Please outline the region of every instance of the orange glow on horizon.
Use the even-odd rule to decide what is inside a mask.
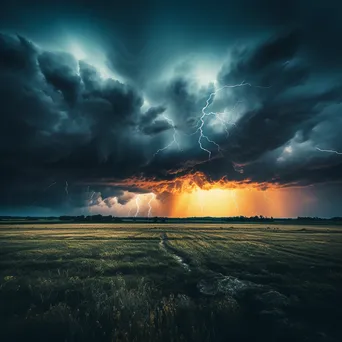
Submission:
[[[225,178],[213,181],[202,173],[196,171],[196,173],[180,176],[169,180],[149,179],[136,177],[117,182],[106,182],[107,185],[132,187],[146,190],[156,195],[153,207],[153,215],[175,217],[191,217],[210,216],[214,217],[237,216],[250,216],[261,215],[269,217],[294,217],[299,214],[299,209],[304,206],[310,206],[317,200],[301,188],[293,187],[271,183],[257,183],[247,179],[240,181],[231,181]],[[162,194],[168,194],[169,198],[165,201],[160,201]],[[147,202],[150,197],[146,197]]]
[[[264,191],[253,189],[214,189],[208,190],[198,189],[190,193],[186,192],[174,197],[171,214],[172,217],[188,217],[211,216],[215,217],[236,216],[253,216],[258,215],[280,217],[287,216],[289,206],[288,203],[288,193],[280,190]]]

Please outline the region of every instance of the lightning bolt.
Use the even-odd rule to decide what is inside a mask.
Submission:
[[[65,185],[65,189],[64,187],[67,197],[69,195],[68,190],[68,183],[66,180]]]
[[[54,182],[52,183],[44,189],[44,193],[46,191],[50,188],[56,184],[56,182]]]
[[[92,191],[92,192],[89,198],[88,203],[88,207],[89,213],[92,213],[92,210],[91,205],[93,197],[95,193],[95,191]],[[88,189],[89,191],[89,186]]]
[[[133,208],[130,208],[128,212],[128,215],[126,216],[130,217],[131,212]]]
[[[195,125],[196,130],[193,133],[185,135],[191,136],[199,133],[198,144],[201,150],[205,151],[208,155],[208,159],[211,159],[212,152],[208,149],[203,146],[202,143],[205,139],[209,143],[217,147],[218,152],[222,153],[222,150],[219,144],[209,138],[204,132],[205,118],[209,116],[213,116],[217,118],[222,124],[226,132],[227,137],[229,134],[228,125],[237,125],[233,122],[226,121],[223,117],[226,113],[224,112],[221,113],[217,112],[207,112],[208,108],[212,103],[216,94],[225,89],[230,88],[235,88],[247,86],[252,87],[251,83],[247,83],[243,80],[241,83],[233,85],[225,85],[215,90],[214,92],[210,93],[205,105],[200,112],[202,113],[199,119]],[[169,118],[165,115],[163,115],[164,119],[172,126],[174,132],[173,135],[173,140],[169,144],[162,148],[157,150],[154,154],[154,156],[176,144],[181,151],[180,146],[177,140],[177,131],[175,126],[173,120]],[[270,88],[270,86],[252,86],[258,88]],[[237,105],[243,101],[238,101],[234,106],[233,110],[235,110]]]
[[[151,197],[148,203],[149,208],[148,213],[148,217],[150,217],[152,212],[152,208],[151,203],[155,198],[155,194],[153,193],[152,192]]]
[[[198,141],[199,147],[208,154],[208,159],[210,159],[212,152],[204,147],[203,147],[202,143],[203,139],[212,144],[216,146],[219,152],[221,152],[221,147],[215,141],[211,140],[208,136],[204,134],[203,129],[205,122],[205,117],[209,116],[213,116],[217,117],[220,122],[224,125],[226,133],[228,134],[228,122],[224,121],[221,117],[223,113],[217,113],[213,112],[207,113],[206,111],[213,101],[213,99],[217,93],[225,89],[230,88],[234,88],[246,86],[253,86],[249,83],[245,83],[244,81],[239,84],[233,85],[226,85],[222,87],[217,89],[208,96],[205,106],[202,109],[202,114],[200,118],[197,123],[198,126],[195,132],[190,135],[194,135],[199,132],[199,136]]]
[[[166,121],[172,126],[173,130],[173,139],[169,144],[162,148],[157,150],[154,154],[154,157],[159,153],[169,148],[175,144],[176,144],[179,150],[181,151],[181,149],[178,141],[177,140],[177,131],[174,123],[172,119],[168,118],[165,114],[163,116]]]
[[[42,193],[44,193],[50,188],[56,184],[56,182],[54,182],[52,183],[44,189],[43,188]],[[37,201],[39,199],[37,199],[33,200],[30,204],[30,205],[34,205]]]
[[[137,216],[140,210],[139,196],[141,195],[137,195],[135,202],[136,202],[136,212],[134,216],[134,217],[138,217]]]
[[[236,126],[236,123],[232,121],[229,121],[225,120],[224,116],[227,114],[225,110],[224,112],[211,112],[206,114],[206,116],[213,116],[220,121],[226,133],[226,137],[230,136],[229,135],[229,126]],[[231,112],[235,111],[237,107],[240,103],[243,103],[243,101],[237,101],[234,106]],[[194,126],[198,126],[199,122],[196,122],[198,123]]]
[[[92,191],[91,195],[89,199],[90,204],[91,203],[94,195],[95,193],[95,191]]]
[[[317,147],[316,146],[316,150],[323,152],[332,153],[339,154],[337,155],[342,155],[342,152],[340,152],[333,150],[329,150],[321,149]]]

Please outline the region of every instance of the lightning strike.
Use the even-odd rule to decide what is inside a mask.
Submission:
[[[92,191],[92,192],[89,198],[88,203],[88,207],[89,213],[92,213],[92,208],[91,206],[93,197],[95,193],[95,191]],[[89,186],[88,189],[89,191]]]
[[[213,112],[207,113],[207,116],[214,116],[222,125],[223,126],[226,133],[226,137],[228,138],[229,134],[229,126],[236,126],[236,123],[232,121],[228,121],[225,119],[225,115],[228,113],[225,111],[223,112]],[[239,100],[239,101],[236,102],[231,112],[234,112],[237,108],[238,105],[244,102]],[[199,122],[196,122],[198,123],[194,126],[198,126]]]
[[[165,114],[163,116],[164,118],[170,125],[173,129],[173,139],[169,144],[162,148],[157,150],[154,154],[154,157],[159,153],[169,148],[175,144],[176,144],[179,150],[181,151],[181,149],[179,143],[177,139],[177,131],[174,123],[172,119],[168,118]]]
[[[95,191],[92,191],[92,193],[89,200],[91,202],[93,197],[95,193]]]
[[[204,151],[208,153],[208,159],[210,159],[212,152],[206,148],[202,144],[202,140],[204,139],[210,143],[216,146],[218,150],[218,152],[222,153],[221,147],[215,141],[211,140],[208,136],[204,134],[203,130],[205,123],[205,117],[210,116],[215,116],[223,125],[226,132],[227,136],[229,136],[228,125],[237,125],[234,123],[226,121],[221,117],[224,113],[211,112],[207,113],[206,111],[210,105],[211,105],[216,94],[224,89],[230,88],[234,88],[246,86],[252,87],[251,83],[247,83],[243,80],[241,83],[234,85],[225,85],[211,93],[206,101],[206,105],[202,109],[202,114],[196,125],[197,127],[196,131],[189,135],[194,135],[199,132],[199,136],[198,141],[199,147]],[[268,86],[253,86],[259,88],[271,88]],[[234,106],[234,110],[238,104],[243,101],[238,101]]]
[[[340,152],[333,150],[329,150],[321,149],[317,147],[316,146],[316,150],[323,152],[332,153],[339,154],[337,155],[342,155],[342,152]]]
[[[205,117],[210,116],[215,116],[224,125],[226,133],[228,134],[228,130],[227,123],[220,117],[223,113],[217,113],[213,112],[207,113],[206,111],[210,105],[211,105],[216,94],[224,89],[231,88],[235,88],[245,86],[253,86],[249,83],[245,83],[244,81],[239,84],[233,85],[226,85],[218,89],[211,93],[206,101],[206,105],[202,109],[202,115],[197,123],[198,127],[191,135],[193,135],[199,132],[199,136],[198,141],[199,147],[204,151],[208,153],[208,159],[210,159],[212,152],[204,147],[203,148],[202,142],[204,138],[206,140],[210,143],[216,146],[219,152],[223,152],[221,148],[215,141],[211,140],[208,136],[204,134],[203,129],[205,122]]]
[[[151,203],[155,198],[156,197],[154,193],[153,194],[152,192],[151,197],[148,203],[149,208],[148,213],[148,217],[151,217],[152,210],[152,206]]]
[[[56,182],[54,182],[52,183],[44,189],[44,193],[46,191],[50,188],[56,184]]]
[[[195,126],[197,129],[193,133],[185,135],[191,136],[197,134],[199,131],[198,143],[200,148],[208,154],[208,159],[211,159],[212,152],[201,144],[205,140],[209,143],[216,146],[219,153],[222,153],[222,150],[219,144],[212,140],[203,132],[205,123],[205,118],[208,116],[214,116],[221,122],[228,138],[229,132],[228,126],[232,125],[236,126],[235,122],[226,121],[224,118],[225,112],[221,113],[217,112],[206,112],[209,106],[211,105],[216,94],[225,89],[230,88],[234,88],[246,86],[252,87],[251,83],[247,83],[243,80],[241,83],[233,85],[225,85],[211,93],[207,99],[205,106],[201,109],[202,114]],[[164,119],[172,126],[174,132],[173,135],[173,140],[169,144],[162,148],[157,150],[154,154],[154,157],[159,153],[169,148],[176,143],[180,151],[181,149],[177,139],[177,131],[175,126],[173,120],[169,118],[165,115],[163,115]],[[253,86],[259,88],[271,88],[268,86]],[[243,101],[238,101],[234,106],[233,110],[235,110],[237,105]],[[216,82],[212,83],[215,85]]]
[[[42,193],[44,193],[50,188],[56,184],[56,182],[54,182],[52,183],[44,189],[43,188]],[[34,205],[37,201],[37,200],[38,199],[34,200],[30,203],[30,205]]]
[[[137,195],[135,202],[136,202],[136,212],[134,216],[134,217],[138,217],[137,216],[140,210],[139,196],[141,195]]]
[[[225,112],[220,113],[218,112],[211,112],[207,114],[207,116],[211,116],[211,115],[216,117],[220,122],[224,128],[224,129],[226,133],[226,137],[230,136],[229,135],[229,131],[228,126],[236,126],[235,122],[230,122],[225,120],[223,116],[227,113]]]
[[[65,185],[65,189],[64,187],[67,197],[69,195],[68,188],[68,183],[66,180]]]

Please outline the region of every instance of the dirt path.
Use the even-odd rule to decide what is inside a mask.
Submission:
[[[191,269],[189,265],[184,259],[183,257],[179,255],[178,251],[168,243],[168,237],[166,233],[162,233],[161,236],[161,240],[159,244],[163,250],[174,258],[188,273],[189,271],[190,273]]]

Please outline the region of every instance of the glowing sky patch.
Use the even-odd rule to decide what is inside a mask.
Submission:
[[[194,68],[194,78],[199,85],[202,86],[206,86],[211,83],[216,85],[217,81],[217,75],[219,71],[220,65],[215,64],[213,61],[208,60],[203,62],[199,61],[195,67]]]
[[[85,62],[96,68],[96,69],[100,76],[104,79],[113,79],[123,81],[121,78],[108,68],[108,62],[106,57],[100,50],[95,48],[96,47],[89,48],[89,43],[87,44],[88,48],[84,47],[81,42],[79,42],[75,39],[70,39],[70,41],[65,47],[66,52],[70,53],[74,56],[76,60]]]
[[[298,209],[289,201],[293,195],[293,191],[284,189],[263,191],[254,189],[238,189],[234,190],[222,189],[205,190],[199,189],[189,193],[181,194],[175,198],[171,215],[175,217],[183,217],[192,216],[196,217],[207,216],[219,217],[230,216],[253,216],[258,215],[280,217],[292,216],[295,217],[298,213]],[[312,204],[314,199],[307,194],[297,191],[298,200],[302,201],[302,209],[307,205]]]

